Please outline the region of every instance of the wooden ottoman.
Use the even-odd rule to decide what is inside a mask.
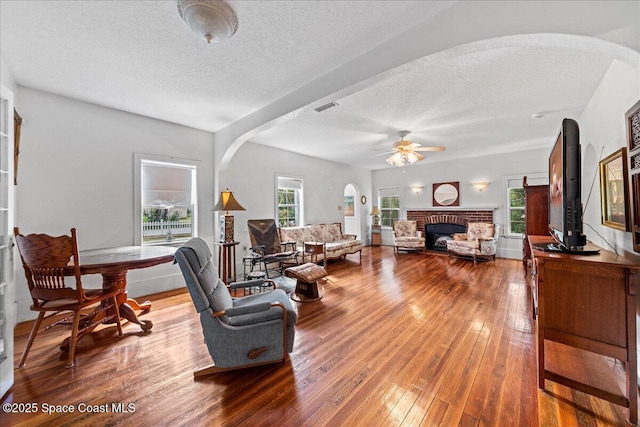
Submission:
[[[319,291],[317,281],[327,276],[328,274],[324,268],[313,263],[306,263],[301,265],[287,268],[284,274],[288,277],[294,278],[297,280],[295,292],[292,294],[291,298],[296,301],[303,302],[317,301],[324,296]]]

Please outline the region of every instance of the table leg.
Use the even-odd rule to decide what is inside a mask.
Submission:
[[[132,307],[128,301],[131,301],[136,305],[138,304],[134,300],[129,300],[119,306],[120,316],[130,321],[139,325],[143,331],[148,331],[153,327],[153,323],[151,321],[138,319],[133,307]],[[144,314],[144,312],[140,314]]]
[[[153,322],[146,320],[139,320],[134,310],[142,310],[141,315],[149,312],[151,308],[151,304],[149,301],[139,304],[133,299],[127,299],[126,280],[127,271],[123,272],[107,273],[103,273],[103,289],[111,289],[116,288],[120,289],[120,294],[117,295],[117,301],[119,305],[119,309],[120,317],[126,319],[131,322],[140,325],[141,329],[144,331],[150,330],[153,326]]]
[[[236,254],[235,247],[232,247],[232,259],[231,263],[232,269],[230,272],[232,271],[233,275],[232,277],[232,281],[235,282],[237,280],[236,267]]]
[[[220,277],[226,285],[237,280],[236,269],[236,260],[235,247],[237,243],[230,244],[221,244],[218,254],[218,270]]]
[[[141,310],[141,315],[149,312],[151,308],[151,301],[146,301],[140,304],[136,300],[127,298],[126,285],[126,270],[125,272],[107,273],[103,273],[103,289],[109,289],[118,288],[121,292],[115,297],[119,306],[119,312],[121,319],[126,319],[131,322],[139,325],[143,331],[147,331],[153,328],[153,324],[150,320],[139,320],[134,310]],[[93,331],[100,323],[104,323],[106,318],[114,314],[114,308],[111,306],[104,310],[96,310],[82,317],[78,334],[78,341],[85,336]],[[66,338],[60,345],[60,349],[64,351],[68,350],[70,338]],[[109,305],[110,301],[102,301],[103,306]],[[111,319],[106,323],[113,323],[116,319]]]

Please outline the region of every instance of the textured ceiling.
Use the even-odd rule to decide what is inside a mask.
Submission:
[[[365,52],[429,20],[457,2],[388,1],[231,1],[239,19],[239,31],[227,42],[211,46],[197,39],[180,19],[175,1],[0,1],[0,6],[0,51],[18,84],[44,91],[213,132],[258,110],[332,71]],[[251,137],[252,142],[371,169],[387,167],[381,154],[392,145],[399,130],[412,130],[409,139],[428,145],[444,145],[448,150],[442,153],[427,153],[427,161],[549,145],[563,117],[578,117],[612,62],[620,53],[614,45],[605,48],[588,38],[522,35],[466,44],[402,65],[356,92],[335,100],[339,106],[318,114],[311,109]],[[531,120],[531,113],[546,112],[543,119]]]
[[[252,138],[256,142],[288,150],[291,141],[304,141],[296,151],[337,161],[355,156],[357,164],[374,169],[383,167],[385,155],[402,130],[412,130],[407,139],[426,145],[446,146],[446,151],[425,154],[431,161],[550,146],[563,117],[578,117],[594,92],[611,63],[611,59],[596,53],[591,54],[568,48],[540,48],[535,46],[491,47],[483,43],[482,50],[469,52],[465,49],[458,49],[414,63],[409,69],[338,101],[338,106],[320,113],[310,112],[278,126],[271,128]],[[337,150],[327,145],[327,141],[343,141]],[[530,117],[536,112],[543,112],[545,117],[535,120]]]

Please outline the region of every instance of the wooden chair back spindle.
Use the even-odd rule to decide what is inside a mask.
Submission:
[[[47,301],[59,299],[76,299],[80,303],[85,297],[82,287],[79,266],[77,262],[78,256],[76,229],[71,228],[71,236],[64,235],[55,237],[43,234],[20,235],[17,226],[14,231],[31,295],[36,306],[40,300]],[[68,287],[65,280],[65,270],[72,267],[74,270],[76,289]]]

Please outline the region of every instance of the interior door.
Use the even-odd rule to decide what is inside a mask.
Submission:
[[[0,86],[0,377],[1,381],[0,396],[4,396],[13,384],[14,377],[13,366],[13,336],[16,317],[15,310],[15,288],[13,260],[14,185],[14,112],[13,93],[4,86]]]

